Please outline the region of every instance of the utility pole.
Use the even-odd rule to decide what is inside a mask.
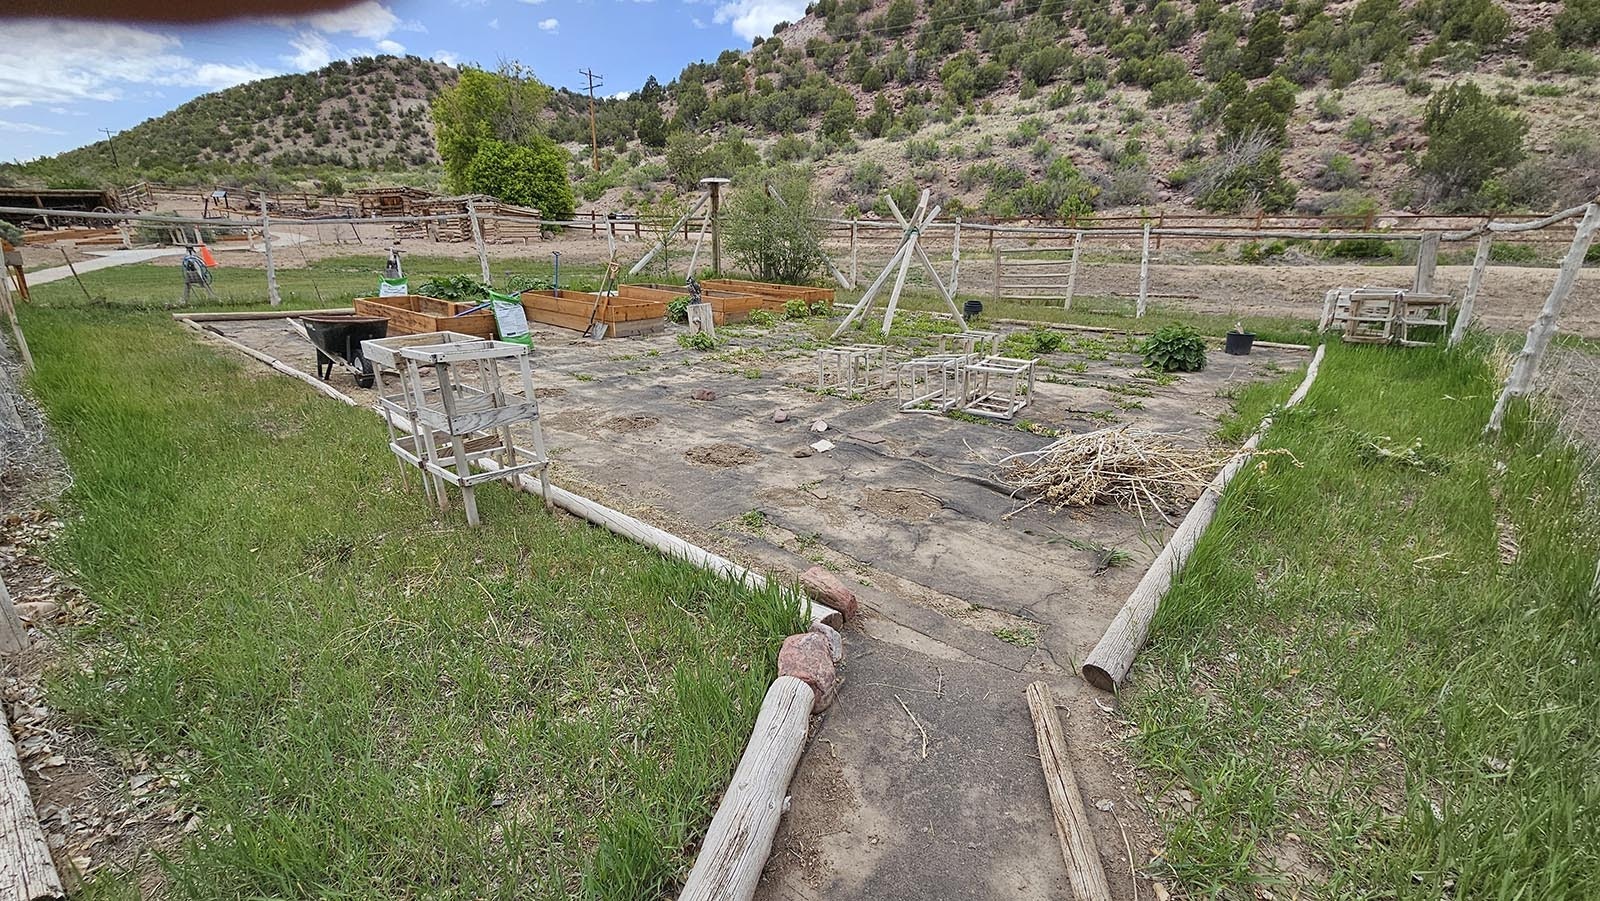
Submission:
[[[101,128],[102,133],[106,134],[113,161],[114,167],[120,170],[120,166],[114,141],[114,134],[111,129]]]
[[[590,102],[591,135],[593,170],[598,173],[600,169],[598,161],[598,147],[596,123],[595,97],[594,92],[595,87],[603,85],[603,81],[591,69],[579,70],[579,74],[585,76],[589,82],[587,88]]]

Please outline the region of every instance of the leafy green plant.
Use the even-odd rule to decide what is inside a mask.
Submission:
[[[691,301],[690,296],[679,296],[674,298],[666,304],[666,313],[669,320],[678,323],[687,323],[687,308]]]
[[[751,325],[761,327],[771,327],[778,321],[772,312],[765,310],[755,310],[750,313],[747,318],[747,322]]]
[[[1033,357],[1051,353],[1060,349],[1066,337],[1061,333],[1044,327],[1036,327],[1025,331],[1012,333],[1006,337],[1002,344],[1002,349],[1009,355],[1020,357]]]
[[[810,314],[810,307],[805,301],[798,299],[792,299],[784,303],[784,318],[792,320],[807,318]]]
[[[488,299],[489,288],[478,280],[466,275],[451,275],[449,276],[437,276],[423,283],[417,289],[419,294],[446,300],[475,300]]]
[[[809,304],[809,311],[811,316],[826,316],[831,315],[833,311],[831,303],[824,301],[816,301]]]
[[[1160,372],[1195,372],[1203,369],[1206,362],[1206,351],[1204,339],[1196,329],[1191,326],[1172,324],[1157,329],[1143,344],[1141,350],[1146,366]]]
[[[702,351],[710,351],[716,348],[716,341],[711,335],[704,332],[699,332],[692,334],[678,335],[678,344],[686,349]]]

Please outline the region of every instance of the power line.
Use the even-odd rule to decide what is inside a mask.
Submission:
[[[107,136],[107,141],[112,155],[114,168],[120,169],[120,166],[114,141],[114,132],[110,129],[103,128],[98,129]]]
[[[591,134],[593,169],[597,174],[600,170],[598,159],[598,147],[596,123],[594,88],[603,84],[603,80],[589,69],[579,70],[579,74],[585,76],[588,81],[587,89],[590,103]]]

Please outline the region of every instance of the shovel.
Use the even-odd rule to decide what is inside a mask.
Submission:
[[[614,260],[607,264],[607,270],[600,289],[597,293],[592,307],[586,332],[586,337],[597,340],[605,338],[608,324],[596,321],[599,307],[611,293],[616,291],[619,264]]]

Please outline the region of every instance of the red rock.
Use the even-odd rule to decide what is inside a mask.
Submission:
[[[837,689],[837,672],[831,654],[828,641],[823,635],[813,632],[808,632],[790,636],[785,639],[778,657],[778,675],[790,676],[802,680],[812,687],[815,693],[813,712],[820,712],[831,704]]]
[[[835,663],[842,661],[843,652],[842,637],[836,629],[824,622],[819,621],[812,624],[810,631],[821,635],[826,638],[829,644],[830,655]]]
[[[828,570],[820,566],[814,566],[801,574],[799,582],[802,588],[809,597],[840,612],[846,620],[854,618],[858,612],[859,606],[856,596]]]

